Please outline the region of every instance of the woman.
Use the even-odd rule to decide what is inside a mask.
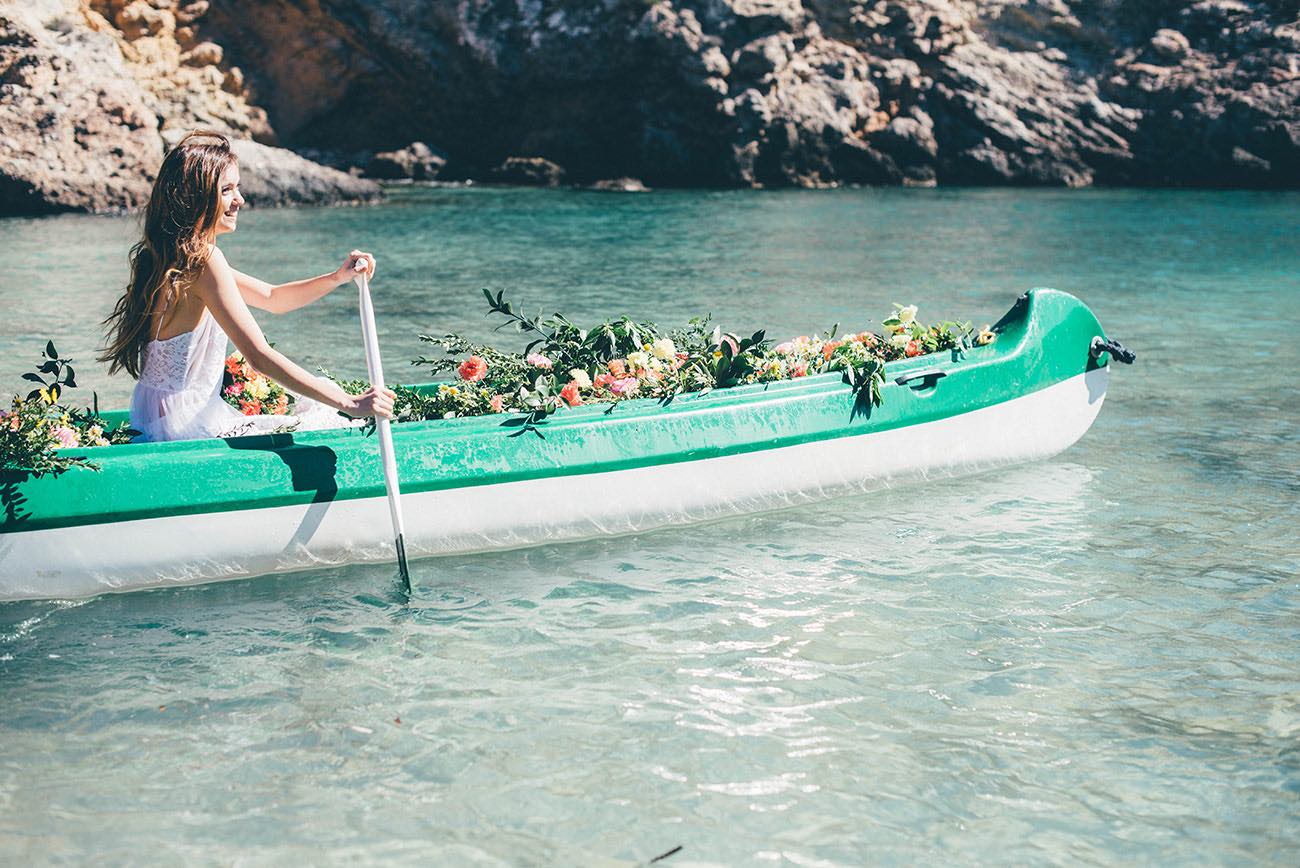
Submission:
[[[373,278],[376,260],[370,254],[354,250],[337,270],[325,275],[275,286],[232,269],[215,243],[218,236],[236,230],[238,212],[244,201],[239,191],[239,168],[227,138],[217,133],[195,132],[188,135],[165,156],[145,212],[143,236],[131,252],[131,282],[108,319],[109,341],[100,361],[109,363],[110,374],[123,369],[137,380],[130,408],[131,425],[150,441],[232,436],[292,428],[299,430],[350,425],[336,410],[356,419],[371,416],[391,418],[394,393],[387,389],[373,389],[353,396],[332,382],[310,374],[270,346],[249,311],[249,305],[280,314],[317,300],[362,272]],[[293,416],[243,416],[220,397],[228,336],[250,365],[272,378],[298,397]]]

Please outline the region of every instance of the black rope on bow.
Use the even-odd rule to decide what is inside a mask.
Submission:
[[[1093,359],[1097,359],[1104,353],[1109,353],[1114,361],[1128,365],[1134,363],[1137,354],[1125,347],[1118,341],[1097,336],[1093,339],[1090,349],[1090,353]]]

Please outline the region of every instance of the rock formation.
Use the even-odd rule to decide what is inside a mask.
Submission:
[[[434,152],[424,142],[413,142],[405,148],[393,151],[377,153],[366,162],[364,173],[366,177],[390,180],[435,180],[447,165],[445,157]]]
[[[249,0],[210,12],[210,30],[252,73],[280,136],[291,143],[350,149],[426,140],[482,176],[509,157],[541,157],[557,162],[578,184],[628,174],[655,185],[819,185],[845,182],[1086,185],[1091,183],[1292,187],[1300,183],[1300,36],[1297,0],[611,0],[598,4],[561,0],[467,0],[416,4],[399,0]]]
[[[1019,184],[1075,186],[1114,184],[1300,187],[1300,4],[1295,0],[658,0],[429,0],[243,0],[239,4],[178,0],[32,0],[0,13],[0,119],[5,166],[0,171],[0,209],[123,207],[136,202],[158,155],[158,130],[205,125],[318,155],[386,152],[370,162],[380,176],[507,178],[497,167],[555,165],[544,177],[579,184],[631,176],[652,185]],[[447,163],[425,160],[411,143],[427,142]]]
[[[378,198],[378,185],[298,158],[294,153],[248,140],[274,141],[264,110],[250,104],[240,69],[222,66],[224,52],[218,44],[196,38],[195,24],[208,8],[205,0],[185,4],[136,0],[23,0],[0,6],[0,214],[60,211],[104,211],[136,208],[144,202],[167,144],[187,130],[201,127],[223,131],[233,138],[244,169],[244,189],[251,203],[269,205],[343,202]]]

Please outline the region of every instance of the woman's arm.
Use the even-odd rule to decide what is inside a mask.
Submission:
[[[355,268],[355,264],[359,259],[367,265],[364,270],[369,278],[373,278],[376,263],[372,255],[355,249],[335,272],[277,285],[272,284],[230,268],[239,291],[247,305],[279,314],[298,309],[326,295],[338,287],[350,281],[359,273]]]
[[[296,392],[324,403],[355,417],[376,416],[390,419],[394,394],[388,389],[371,389],[361,395],[350,395],[333,382],[312,375],[270,346],[248,309],[231,269],[219,249],[214,247],[206,265],[192,287],[237,348],[254,368]]]

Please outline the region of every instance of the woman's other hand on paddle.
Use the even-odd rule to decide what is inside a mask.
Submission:
[[[353,250],[335,273],[340,284],[349,282],[359,275],[365,274],[368,280],[373,280],[375,275],[376,261],[371,253],[359,250]]]
[[[341,409],[344,413],[354,418],[362,418],[373,417],[385,419],[392,419],[396,394],[389,388],[379,389],[372,388],[358,395],[351,395],[351,406],[346,406]]]

